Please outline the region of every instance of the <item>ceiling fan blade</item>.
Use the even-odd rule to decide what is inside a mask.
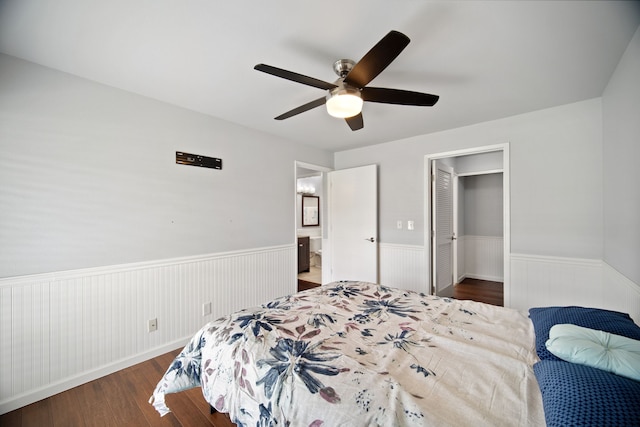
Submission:
[[[361,113],[360,113],[356,115],[345,119],[345,120],[353,132],[354,131],[364,128],[363,127],[363,117]]]
[[[383,88],[371,87],[366,87],[361,90],[361,96],[364,101],[383,103],[404,105],[423,106],[433,106],[438,100],[440,96],[429,94],[404,90]]]
[[[345,83],[359,88],[363,88],[387,67],[402,51],[409,43],[410,39],[405,35],[397,31],[392,30],[384,37],[353,67],[344,80]]]
[[[313,87],[329,90],[337,87],[336,85],[331,83],[286,70],[264,64],[257,64],[253,69],[269,74]]]
[[[309,110],[325,104],[326,102],[326,97],[322,97],[303,105],[293,109],[276,117],[275,116],[275,120],[283,120],[294,116]]]

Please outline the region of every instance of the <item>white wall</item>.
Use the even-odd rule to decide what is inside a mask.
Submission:
[[[611,78],[602,97],[476,125],[335,154],[336,169],[374,163],[379,165],[380,194],[381,266],[394,265],[408,250],[417,253],[424,247],[423,216],[423,155],[506,142],[510,143],[511,251],[509,255],[510,289],[505,289],[506,305],[524,310],[535,305],[588,305],[628,312],[636,322],[640,321],[640,193],[637,188],[640,172],[637,164],[640,157],[640,80],[640,28],[632,40]],[[414,256],[414,265],[407,265],[403,270],[416,272],[406,278],[390,269],[383,279],[400,283],[406,279],[411,289],[426,289],[428,268],[424,257]],[[392,229],[396,217],[416,219],[416,233],[399,233]]]
[[[503,173],[492,173],[459,177],[459,191],[464,188],[464,209],[458,214],[463,217],[464,225],[464,232],[459,232],[458,245],[458,279],[465,277],[496,281],[504,281],[503,200]]]
[[[240,308],[255,305],[296,290],[295,212],[295,161],[332,167],[332,154],[243,128],[223,121],[52,70],[5,55],[0,55],[0,368],[0,414],[180,346],[204,323]],[[222,171],[175,164],[176,150],[224,159]],[[158,318],[158,331],[146,331],[147,320]],[[202,305],[210,302],[211,314],[204,315]]]
[[[255,248],[294,243],[295,160],[332,167],[332,154],[263,134],[220,120],[95,83],[4,55],[0,55],[0,242],[0,277],[5,277]],[[222,171],[175,164],[175,151],[180,151],[222,158]]]
[[[464,219],[464,234],[459,235],[491,236],[503,236],[503,173],[495,173],[493,174],[474,175],[459,178],[459,180],[464,182],[463,186],[464,190],[464,209],[460,214]]]
[[[510,262],[505,273],[505,306],[526,310],[534,300],[529,298],[534,281],[524,272],[534,275],[541,264],[535,262],[539,256],[552,263],[556,260],[565,266],[564,258],[594,260],[602,260],[602,120],[601,99],[597,98],[475,125],[364,148],[335,153],[335,169],[370,164],[379,164],[380,242],[389,249],[381,253],[381,265],[391,264],[406,250],[424,248],[424,156],[477,147],[508,143],[510,156],[510,255],[521,254],[523,262],[517,265],[517,275],[511,277],[509,271],[515,267]],[[412,288],[419,286],[426,292],[428,285],[428,269],[426,250],[420,265],[408,270],[424,272],[422,284],[411,283]],[[396,218],[412,219],[416,220],[416,230],[399,232],[393,229]],[[484,277],[497,276],[496,272],[481,272]],[[494,244],[491,242],[465,242],[464,249],[472,243]],[[614,298],[613,306],[626,298]],[[593,305],[602,305],[601,300],[592,300]],[[552,294],[546,301],[548,305],[553,304]],[[569,272],[564,277],[578,278]],[[580,286],[572,280],[567,285]],[[536,257],[531,263],[527,255]],[[634,305],[634,313],[640,312]],[[391,260],[382,259],[383,255]]]
[[[638,186],[640,182],[640,77],[640,27],[636,32],[603,93],[604,181],[604,260],[612,267],[637,284],[640,283],[640,190]]]
[[[517,253],[602,259],[602,159],[601,100],[598,98],[498,120],[374,146],[335,153],[335,168],[339,169],[368,164],[379,164],[380,241],[391,244],[424,245],[424,156],[431,154],[508,142],[510,146],[511,222],[511,249]],[[416,231],[395,230],[396,219],[415,220]]]
[[[152,260],[148,263],[13,278],[0,280],[0,367],[22,363],[24,369],[0,375],[0,413],[124,366],[182,342],[195,325],[206,320],[196,313],[203,301],[214,301],[213,317],[233,308],[239,294],[265,300],[295,267],[293,234],[295,193],[293,160],[331,166],[332,156],[195,113],[92,83],[0,54],[0,277]],[[638,157],[640,102],[638,87],[640,44],[637,32],[601,99],[595,99],[452,130],[335,154],[336,169],[375,163],[379,165],[381,282],[423,291],[428,269],[424,255],[424,155],[509,142],[511,158],[511,239],[512,303],[520,309],[533,304],[602,302],[601,306],[627,311],[640,322],[638,218],[640,214]],[[51,368],[56,360],[68,360],[65,351],[84,345],[85,328],[104,328],[106,315],[112,315],[120,330],[132,333],[131,348],[124,351],[117,345],[106,346],[113,353],[78,353],[83,365]],[[224,170],[218,171],[175,165],[175,152],[180,150],[223,158]],[[173,327],[150,337],[143,327],[149,316],[159,316],[159,324]],[[23,363],[25,351],[50,352],[37,366]],[[259,296],[251,292],[255,280],[248,272],[264,271]],[[416,231],[395,230],[396,219],[415,221]],[[181,258],[157,263],[157,259],[206,254],[201,258]],[[227,282],[243,283],[230,293]],[[169,288],[149,301],[147,294]],[[116,316],[121,307],[130,308],[125,316]],[[260,221],[256,221],[256,205],[260,205]],[[287,292],[289,282],[275,292]]]

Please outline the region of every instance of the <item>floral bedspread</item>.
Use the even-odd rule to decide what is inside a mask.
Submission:
[[[158,385],[151,400],[162,416],[169,411],[164,402],[164,395],[200,385],[207,401],[218,411],[229,413],[231,419],[240,426],[393,426],[449,425],[498,426],[545,425],[540,394],[532,368],[535,360],[533,328],[527,316],[515,310],[473,302],[443,298],[362,282],[337,282],[274,300],[261,306],[240,311],[212,322],[203,327],[176,358]]]

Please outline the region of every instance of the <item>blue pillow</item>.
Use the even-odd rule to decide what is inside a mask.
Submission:
[[[598,369],[583,365],[560,361],[543,360],[535,364],[533,368],[541,391],[546,422],[548,427],[561,426],[638,426],[640,419],[640,382],[629,379]]]
[[[540,360],[561,360],[548,351],[545,344],[549,337],[549,329],[556,324],[572,324],[584,327],[603,331],[637,340],[640,340],[640,327],[634,323],[628,314],[615,311],[593,308],[571,306],[567,307],[552,307],[530,308],[529,316],[534,326],[536,347],[536,351]]]

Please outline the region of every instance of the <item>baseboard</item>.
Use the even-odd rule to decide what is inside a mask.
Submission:
[[[130,357],[125,358],[74,376],[22,394],[0,402],[0,414],[6,413],[81,385],[95,380],[169,352],[185,346],[191,338],[190,336],[184,338],[158,347]]]
[[[131,264],[0,279],[0,414],[9,411],[172,350],[184,344],[186,336],[190,336],[209,321],[246,307],[257,305],[296,291],[296,244]],[[147,322],[156,318],[158,329],[148,333]],[[207,315],[202,308],[206,303],[210,308]]]
[[[467,278],[481,280],[499,282],[503,282],[503,277],[501,276],[493,276],[477,274],[465,274],[464,277]]]

